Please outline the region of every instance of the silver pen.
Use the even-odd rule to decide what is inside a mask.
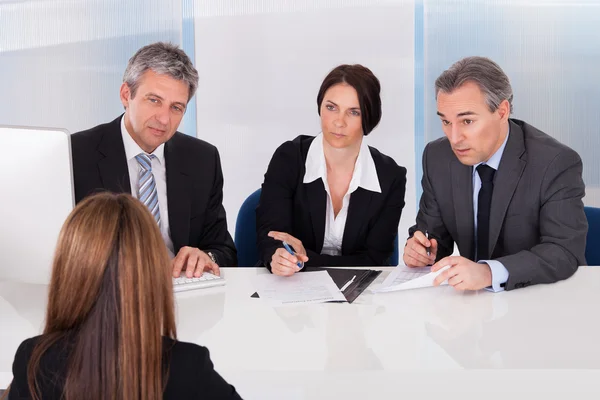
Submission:
[[[348,288],[351,283],[355,280],[356,276],[357,275],[354,275],[351,280],[350,280],[339,290],[342,292]]]

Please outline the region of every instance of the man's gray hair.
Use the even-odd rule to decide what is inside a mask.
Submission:
[[[502,101],[507,100],[510,105],[510,114],[513,110],[513,91],[507,76],[498,64],[488,58],[475,56],[464,58],[456,62],[448,69],[443,72],[435,81],[436,99],[439,92],[450,93],[457,89],[467,82],[472,82],[478,85],[480,89],[486,97],[486,102],[491,112],[495,112]]]
[[[147,70],[151,70],[157,74],[162,75],[166,75],[178,80],[185,82],[189,88],[188,102],[192,98],[196,91],[198,84],[198,73],[190,59],[179,47],[171,43],[157,42],[141,48],[130,58],[123,77],[123,82],[127,83],[130,89],[132,98],[134,97],[139,86],[141,77]]]

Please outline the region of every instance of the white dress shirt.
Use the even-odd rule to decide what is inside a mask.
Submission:
[[[174,258],[174,248],[170,235],[168,213],[166,173],[166,168],[164,156],[164,142],[154,150],[151,154],[156,157],[151,158],[152,164],[152,172],[156,184],[161,222],[161,234],[168,249],[170,258]],[[125,127],[124,116],[121,120],[121,130],[125,151],[130,179],[131,191],[134,197],[138,198],[138,185],[141,167],[135,157],[141,153],[145,153],[133,139]]]
[[[485,164],[497,171],[510,133],[509,130],[503,143],[497,151],[492,155],[488,161],[474,165],[472,170],[473,178],[473,199],[474,221],[474,229],[475,245],[477,240],[477,223],[478,201],[478,197],[481,186],[481,179],[477,171],[477,167],[481,164]],[[487,289],[496,292],[505,290],[501,285],[508,281],[509,273],[505,266],[500,262],[496,260],[479,260],[478,263],[487,263],[490,268],[492,276],[492,286]],[[493,190],[502,190],[502,188],[495,189]],[[474,248],[477,249],[477,244]]]
[[[374,161],[365,140],[363,138],[347,193],[344,195],[342,207],[336,217],[335,214],[327,178],[327,169],[323,146],[323,136],[321,132],[312,142],[309,148],[305,165],[306,172],[303,179],[303,183],[309,183],[321,178],[323,182],[327,195],[326,218],[324,240],[323,246],[321,252],[322,255],[341,255],[343,235],[347,217],[350,195],[359,187],[374,192],[381,193],[379,181]]]

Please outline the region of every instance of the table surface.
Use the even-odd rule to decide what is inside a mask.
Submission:
[[[345,388],[344,398],[385,398],[383,390],[390,390],[399,376],[411,377],[412,386],[405,382],[405,387],[422,392],[432,376],[451,385],[457,371],[479,371],[457,377],[461,381],[476,379],[481,384],[497,379],[486,374],[489,370],[521,371],[525,374],[511,375],[510,379],[546,382],[563,370],[600,370],[600,267],[581,267],[572,278],[550,285],[537,285],[508,292],[492,293],[487,291],[459,292],[448,286],[378,294],[363,292],[353,304],[335,303],[274,308],[250,296],[254,292],[253,277],[268,272],[263,268],[222,268],[227,286],[177,293],[176,298],[178,339],[208,346],[216,369],[248,399],[303,399],[338,398]],[[26,338],[39,334],[43,324],[48,286],[0,280],[0,388],[5,388],[12,378],[11,367],[16,348]],[[384,270],[374,283],[380,283],[393,268],[373,268]],[[370,397],[378,390],[381,397]]]

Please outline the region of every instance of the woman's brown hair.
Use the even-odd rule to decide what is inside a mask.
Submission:
[[[44,334],[34,349],[28,365],[28,386],[33,399],[40,400],[38,376],[41,356],[58,340],[66,338],[71,346],[63,392],[65,400],[84,399],[162,399],[166,377],[162,365],[163,349],[162,335],[176,338],[172,285],[167,251],[155,220],[145,206],[128,194],[101,193],[85,199],[71,212],[61,230],[54,258],[48,301]]]
[[[363,134],[366,136],[377,126],[381,118],[382,110],[380,94],[381,86],[378,78],[374,75],[370,69],[359,64],[350,65],[344,64],[337,67],[330,71],[322,83],[317,96],[318,112],[320,116],[321,105],[327,90],[334,85],[342,83],[350,85],[356,90],[361,111]]]

